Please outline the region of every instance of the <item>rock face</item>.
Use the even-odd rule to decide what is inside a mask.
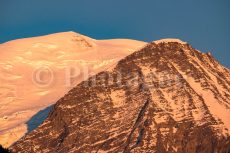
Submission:
[[[166,41],[159,41],[150,43],[144,48],[128,56],[120,61],[113,70],[100,73],[79,84],[57,102],[48,117],[43,124],[14,144],[10,149],[16,152],[74,152],[78,153],[89,152],[107,152],[112,153],[116,152],[157,153],[230,153],[230,127],[229,123],[230,113],[230,71],[222,66],[209,54],[202,53],[192,48],[189,44],[178,41],[170,40]]]

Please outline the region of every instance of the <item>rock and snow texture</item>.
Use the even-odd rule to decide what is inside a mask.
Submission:
[[[10,145],[21,137],[26,133],[28,128],[26,124],[27,121],[40,110],[54,103],[78,83],[88,78],[89,76],[114,66],[114,64],[122,58],[145,45],[145,43],[139,41],[123,39],[103,40],[97,40],[72,32],[65,32],[45,36],[22,39],[8,42],[0,45],[0,143],[6,147]]]
[[[162,41],[157,43],[154,42],[149,44],[144,48],[134,53],[119,61],[113,70],[101,72],[80,83],[57,102],[46,120],[36,129],[21,139],[12,146],[11,150],[17,152],[45,152],[49,153],[64,152],[106,152],[110,153],[119,152],[127,153],[131,152],[144,153],[230,153],[229,123],[230,117],[230,70],[222,66],[209,54],[202,53],[194,49],[188,44],[176,41]]]

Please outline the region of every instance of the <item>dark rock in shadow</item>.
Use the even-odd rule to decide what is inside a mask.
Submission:
[[[0,146],[0,153],[10,153],[9,149],[5,148],[1,145]]]
[[[40,111],[31,118],[30,119],[28,122],[26,122],[28,128],[28,132],[27,133],[31,132],[33,130],[43,123],[43,121],[47,118],[49,113],[52,109],[53,105],[50,106]]]

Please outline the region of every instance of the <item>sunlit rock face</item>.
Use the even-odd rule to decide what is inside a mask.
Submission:
[[[124,39],[102,40],[97,40],[72,32],[65,32],[38,37],[21,39],[0,44],[0,143],[6,147],[10,145],[26,133],[28,129],[26,122],[39,111],[54,103],[59,99],[73,87],[80,82],[101,71],[112,68],[117,61],[144,46],[146,43],[138,41]]]
[[[62,98],[57,101],[47,119],[37,128],[14,144],[11,148],[12,151],[19,152],[47,152],[52,153],[61,152],[105,152],[112,153],[116,152],[155,153],[226,153],[230,152],[230,139],[229,135],[230,125],[230,81],[230,71],[221,65],[209,54],[202,53],[194,49],[188,44],[178,40],[168,39],[150,43],[139,51],[136,52],[119,61],[117,65],[108,71],[103,71],[85,81],[82,82],[72,89]]]

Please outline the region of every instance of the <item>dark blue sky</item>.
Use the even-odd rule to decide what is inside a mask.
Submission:
[[[230,67],[230,62],[229,58],[230,52],[230,0],[80,0],[0,0],[0,43],[19,38],[35,36],[65,31],[75,31],[80,33],[97,39],[120,38],[128,38],[146,41],[146,42],[163,38],[178,38],[188,42],[198,49],[204,52],[211,51],[216,58],[225,66]]]

